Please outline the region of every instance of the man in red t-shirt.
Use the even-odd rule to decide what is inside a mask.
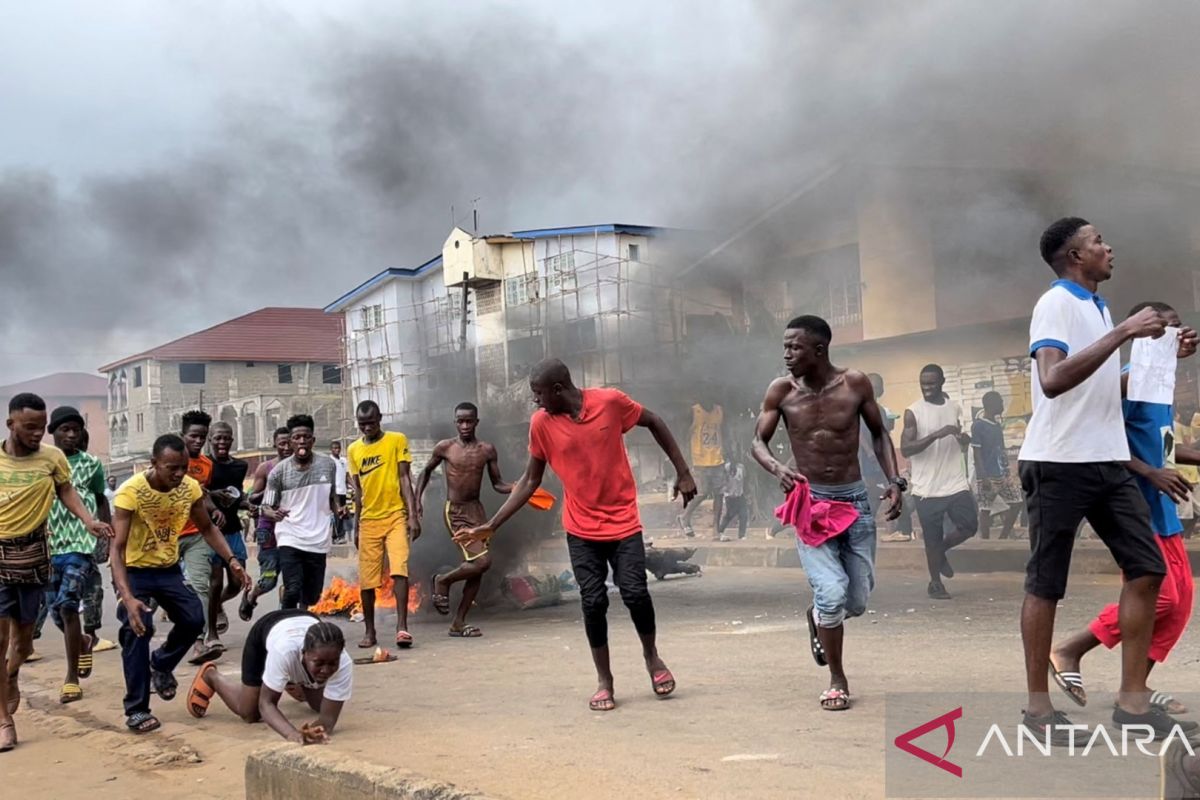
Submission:
[[[636,487],[622,436],[635,426],[648,428],[677,471],[673,494],[683,496],[685,507],[696,495],[696,485],[683,456],[665,421],[616,389],[577,389],[565,364],[552,358],[535,366],[529,382],[538,408],[530,424],[530,456],[526,470],[506,502],[486,525],[455,533],[461,544],[488,537],[526,504],[542,481],[547,463],[552,467],[564,486],[563,524],[566,529],[571,562],[581,595],[585,627],[600,685],[588,704],[592,710],[607,711],[615,708],[606,621],[608,564],[613,566],[613,577],[638,633],[655,694],[663,698],[675,690],[675,679],[657,653],[655,615],[646,580],[644,543],[637,503]]]

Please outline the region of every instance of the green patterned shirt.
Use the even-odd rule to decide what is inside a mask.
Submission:
[[[98,540],[88,532],[83,523],[66,508],[61,501],[56,499],[49,515],[50,546],[52,555],[61,555],[73,553],[92,555]],[[103,495],[106,485],[104,470],[100,460],[87,453],[79,451],[67,458],[71,471],[71,482],[88,510],[94,516],[97,510],[96,494]]]

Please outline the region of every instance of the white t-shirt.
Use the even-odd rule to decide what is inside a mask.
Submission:
[[[286,546],[313,553],[329,553],[331,546],[331,530],[330,523],[331,507],[330,496],[334,485],[336,470],[334,460],[328,456],[313,453],[312,461],[306,469],[301,469],[292,456],[274,466],[268,477],[264,503],[289,512],[287,517],[275,524],[275,535],[278,546]]]
[[[1033,412],[1019,457],[1023,461],[1082,463],[1128,461],[1130,454],[1125,433],[1121,402],[1119,352],[1115,353],[1080,385],[1054,398],[1046,398],[1042,391],[1036,362],[1031,369]],[[1057,280],[1035,305],[1030,328],[1030,353],[1033,358],[1042,347],[1054,347],[1069,355],[1076,353],[1097,341],[1113,329],[1113,324],[1105,301],[1080,285],[1068,280]]]
[[[324,688],[324,698],[334,701],[346,702],[350,699],[352,691],[353,660],[343,649],[338,668],[325,684],[320,684],[309,675],[303,664],[302,655],[303,642],[308,628],[318,621],[315,617],[303,615],[282,619],[271,628],[266,639],[267,657],[262,678],[264,686],[278,692],[284,692],[289,682],[312,689]]]
[[[923,498],[944,498],[969,490],[964,453],[958,439],[949,435],[938,439],[923,451],[910,457],[912,495]],[[940,406],[921,399],[908,408],[915,418],[917,437],[923,437],[949,425],[962,426],[962,416],[960,406],[947,398]]]
[[[345,456],[337,456],[334,460],[336,470],[335,483],[335,493],[343,496],[347,494],[347,483],[348,463]]]

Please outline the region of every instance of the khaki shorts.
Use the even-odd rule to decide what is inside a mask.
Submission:
[[[382,519],[363,519],[359,521],[359,580],[361,589],[376,589],[382,585],[385,555],[389,568],[389,575],[407,577],[410,546],[406,514],[402,511]]]
[[[485,524],[488,518],[482,503],[477,500],[470,502],[446,502],[444,510],[444,518],[449,534],[453,537],[454,533],[460,530],[477,527]],[[472,561],[488,554],[488,543],[481,541],[474,541],[464,545],[458,544],[465,561]]]

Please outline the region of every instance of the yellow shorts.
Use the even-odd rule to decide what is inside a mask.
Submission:
[[[376,589],[382,585],[384,561],[386,555],[390,575],[407,577],[410,546],[407,524],[407,515],[402,511],[388,517],[379,519],[363,519],[359,521],[359,580],[361,589]]]

